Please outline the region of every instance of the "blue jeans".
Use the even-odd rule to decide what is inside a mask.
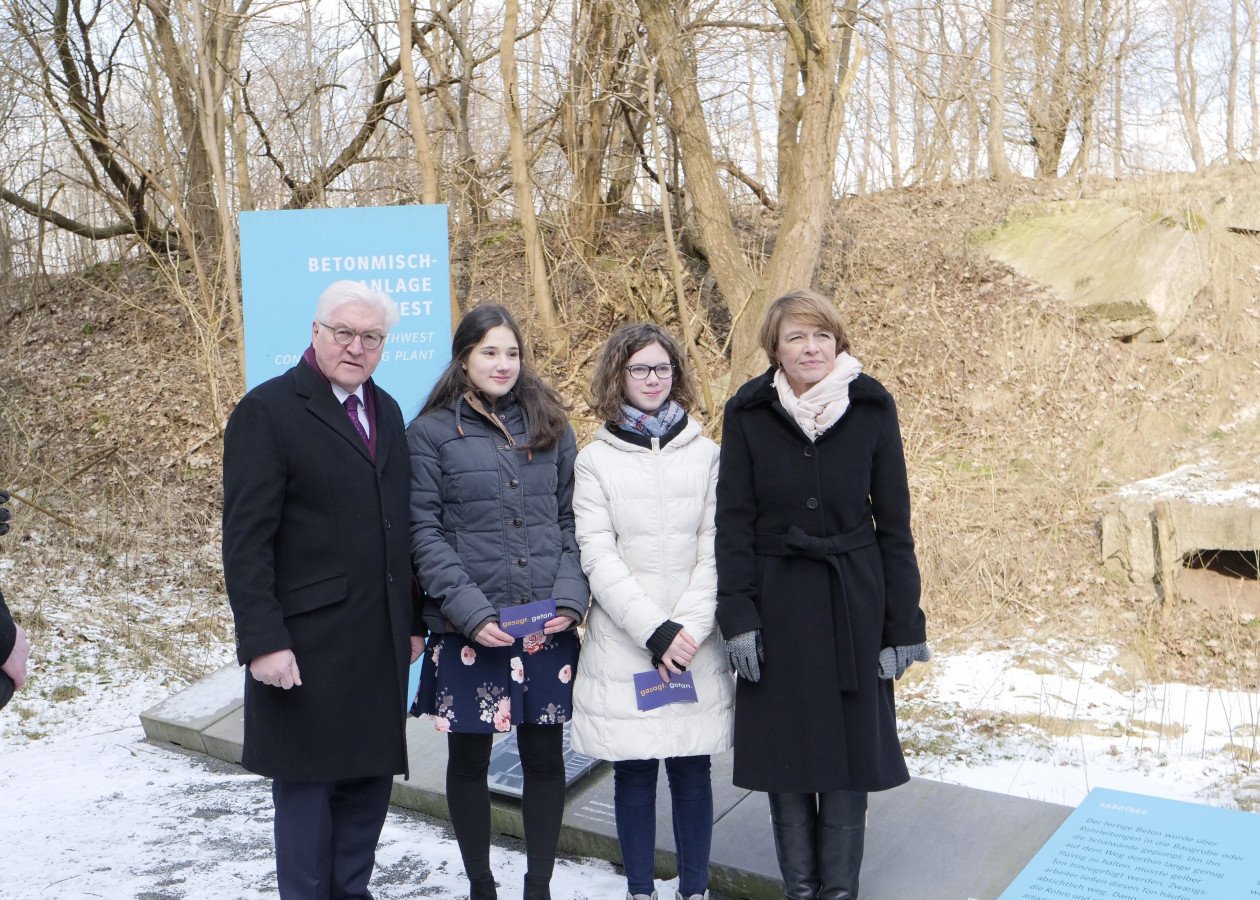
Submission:
[[[709,755],[668,758],[664,760],[671,793],[674,835],[679,872],[679,891],[684,897],[703,893],[708,887],[708,868],[713,827],[713,803],[710,775],[711,767]],[[633,894],[651,894],[654,889],[655,819],[658,759],[614,761],[614,799],[617,830],[629,892]]]

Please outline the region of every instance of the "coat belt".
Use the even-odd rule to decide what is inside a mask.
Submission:
[[[757,555],[783,557],[803,557],[826,562],[836,583],[835,602],[830,605],[832,617],[838,679],[841,691],[854,691],[858,689],[854,644],[850,619],[846,584],[839,558],[848,553],[876,543],[876,534],[873,521],[868,519],[865,523],[847,532],[822,537],[810,535],[795,525],[785,533],[756,532],[754,551]]]
[[[876,543],[876,534],[873,521],[868,519],[865,523],[851,530],[840,534],[822,537],[813,536],[806,533],[798,526],[793,526],[785,533],[756,532],[754,552],[758,555],[787,557],[802,556],[822,560],[841,555]]]

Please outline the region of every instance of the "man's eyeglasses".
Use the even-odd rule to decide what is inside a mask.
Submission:
[[[330,330],[337,345],[342,346],[348,346],[353,343],[354,337],[359,337],[364,350],[372,351],[378,349],[385,340],[385,336],[373,331],[360,332],[344,327],[335,327],[320,321],[320,325]]]
[[[658,379],[664,380],[672,378],[674,371],[674,366],[671,364],[662,364],[654,366],[650,366],[643,364],[637,364],[635,365],[629,365],[624,367],[632,379],[637,380],[644,380],[648,377],[649,373],[655,373]]]

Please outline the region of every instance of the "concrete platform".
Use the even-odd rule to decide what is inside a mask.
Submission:
[[[1068,807],[914,778],[905,786],[871,796],[861,896],[865,900],[995,900],[1073,810]],[[730,784],[731,754],[713,758],[715,825],[710,867],[714,900],[769,900],[783,897],[764,794],[746,791]],[[141,714],[146,735],[152,740],[168,742],[238,764],[241,758],[243,669],[231,665]],[[570,788],[561,837],[562,852],[620,862],[613,815],[612,767],[603,762]],[[392,802],[440,818],[447,818],[444,785],[447,740],[426,720],[407,720],[411,779],[395,779]],[[677,875],[668,789],[662,766],[657,799],[657,873],[662,879]],[[492,794],[492,825],[496,832],[519,837],[523,835],[519,801]]]

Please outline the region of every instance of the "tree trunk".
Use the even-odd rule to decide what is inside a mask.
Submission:
[[[416,79],[413,57],[413,31],[414,13],[412,0],[399,0],[400,63],[409,123],[411,130],[416,162],[421,179],[421,202],[425,204],[436,204],[440,202],[437,173],[422,100]]]
[[[1012,176],[1005,150],[1005,109],[1007,56],[1006,52],[1007,0],[991,0],[990,13],[988,23],[990,77],[989,81],[987,151],[990,178],[997,181],[1007,180]]]
[[[1172,33],[1174,70],[1177,89],[1177,100],[1192,161],[1197,172],[1205,167],[1206,161],[1199,128],[1198,79],[1195,57],[1198,34],[1198,28],[1194,18],[1197,14],[1192,0],[1187,0],[1183,6],[1178,0],[1172,0],[1178,7],[1174,10]]]
[[[764,293],[748,260],[742,255],[727,201],[727,193],[720,183],[710,137],[699,94],[694,50],[689,37],[674,16],[675,5],[665,0],[638,0],[641,21],[646,32],[649,51],[655,59],[670,97],[671,123],[680,145],[687,189],[701,249],[727,306],[738,325],[745,316],[759,318],[760,304],[753,304],[754,297],[763,298]],[[747,345],[747,339],[732,336],[732,384],[738,383],[750,370],[749,361],[755,348]],[[668,197],[661,197],[661,204],[669,203]]]
[[[786,32],[787,46],[779,105],[778,158],[780,219],[775,243],[762,280],[741,252],[701,103],[690,34],[675,16],[676,6],[664,0],[638,0],[641,21],[671,100],[671,119],[681,150],[687,192],[703,251],[733,319],[730,340],[732,385],[737,385],[765,365],[757,336],[768,301],[790,289],[811,285],[820,251],[825,218],[832,201],[837,149],[844,118],[844,106],[861,53],[854,40],[858,0],[846,0],[838,12],[832,3],[775,0],[775,9]]]
[[[614,118],[618,96],[624,94],[627,80],[625,70],[630,44],[626,37],[621,8],[608,0],[574,5],[574,40],[569,62],[569,78],[560,95],[560,142],[573,177],[570,205],[570,234],[584,255],[591,255],[598,245],[600,228],[608,211],[603,190],[612,137],[618,130]]]
[[[1230,9],[1228,43],[1229,61],[1226,94],[1226,119],[1225,124],[1226,158],[1229,163],[1235,162],[1238,157],[1236,138],[1237,134],[1237,102],[1239,67],[1242,50],[1242,42],[1239,35],[1238,13],[1241,0],[1229,0]],[[1252,71],[1252,81],[1260,76],[1260,72]]]
[[[185,153],[182,186],[184,216],[193,230],[195,243],[211,247],[217,246],[221,228],[211,158],[212,149],[207,142],[218,142],[222,136],[221,97],[201,97],[198,83],[197,64],[186,52],[189,48],[197,55],[220,62],[214,48],[188,47],[175,36],[171,0],[144,0],[152,16],[159,51],[158,60],[168,85]],[[216,6],[208,8],[199,3],[186,8],[186,25],[210,39],[214,29],[213,19],[222,12]],[[199,109],[204,102],[212,104],[206,114],[211,116],[209,134],[202,126]]]
[[[532,184],[519,103],[515,54],[516,27],[518,15],[518,0],[506,0],[499,58],[504,94],[504,112],[509,131],[511,170],[518,212],[525,243],[527,265],[535,303],[548,344],[549,356],[555,358],[567,353],[567,336],[557,327],[556,314],[546,270],[545,256],[534,207]]]
[[[897,62],[899,57],[894,15],[890,12],[885,14],[882,20],[887,50],[886,54],[887,100],[887,123],[890,178],[890,183],[893,188],[902,186],[899,132],[900,125],[898,112],[899,98],[897,75]]]

